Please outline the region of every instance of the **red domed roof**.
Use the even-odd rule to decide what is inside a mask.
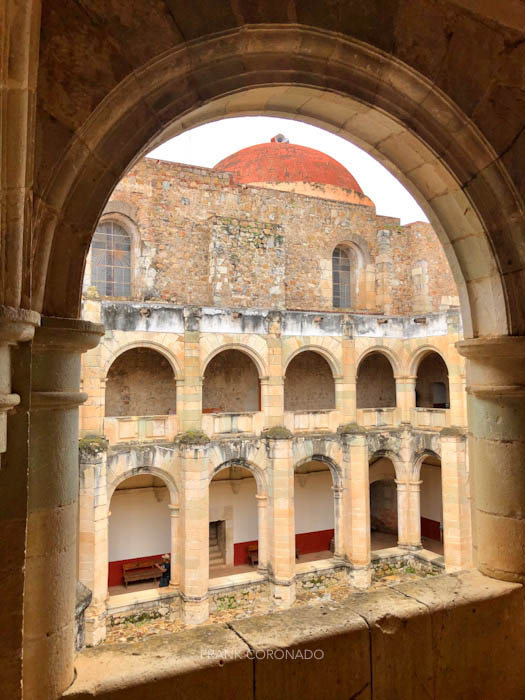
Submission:
[[[256,145],[243,149],[227,157],[218,163],[214,169],[233,173],[235,183],[243,184],[270,183],[309,183],[313,185],[325,185],[354,191],[366,198],[356,180],[348,170],[337,161],[324,153],[311,148],[290,143],[280,134],[270,142]]]

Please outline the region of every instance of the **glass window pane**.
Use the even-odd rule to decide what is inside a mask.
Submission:
[[[91,282],[102,296],[130,296],[130,286],[131,242],[129,236],[123,227],[111,221],[106,221],[98,226],[93,238],[92,247],[92,273]]]

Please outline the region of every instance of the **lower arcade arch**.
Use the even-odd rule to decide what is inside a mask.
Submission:
[[[250,566],[264,568],[266,560],[265,548],[266,544],[266,532],[265,521],[260,512],[259,503],[267,498],[261,494],[261,477],[243,462],[229,462],[214,470],[209,486],[209,578],[216,578],[234,573],[236,568]]]
[[[340,502],[341,491],[339,473],[332,463],[320,456],[315,455],[294,466],[294,512],[295,534],[295,555],[297,561],[312,561],[330,558],[341,553],[342,546],[340,540],[342,533]]]
[[[171,572],[165,564],[167,557],[174,560],[174,534],[170,508],[171,502],[169,483],[156,474],[140,473],[128,477],[118,483],[112,494],[108,514],[108,587],[110,595],[115,595],[123,592],[130,587],[134,590],[169,585]]]
[[[396,479],[396,472],[393,462],[388,456],[378,455],[372,458],[370,462],[370,510],[371,550],[378,550],[398,545],[398,509]]]

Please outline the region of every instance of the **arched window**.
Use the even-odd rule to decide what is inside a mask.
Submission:
[[[333,303],[334,308],[346,308],[350,307],[351,303],[350,284],[351,286],[351,265],[350,252],[345,248],[338,246],[334,249],[332,256]]]
[[[106,221],[99,224],[92,240],[91,284],[96,287],[98,292],[103,296],[125,297],[130,296],[131,262],[131,244],[130,237],[123,227],[112,221]]]

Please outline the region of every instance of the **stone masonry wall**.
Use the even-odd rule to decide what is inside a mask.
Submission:
[[[132,205],[135,216],[130,225],[135,238],[133,297],[138,300],[155,300],[183,304],[323,310],[332,309],[332,253],[335,246],[358,242],[362,250],[368,275],[372,285],[377,264],[382,270],[376,281],[378,297],[369,293],[367,299],[359,298],[357,311],[399,313],[438,311],[443,305],[454,304],[457,291],[441,246],[430,225],[419,222],[402,227],[394,217],[376,216],[374,207],[331,200],[268,188],[233,184],[232,174],[145,158],[135,165],[117,187],[105,211],[107,217]],[[428,261],[428,294],[414,306],[412,269],[422,259]],[[380,239],[388,242],[389,250],[378,251],[377,232],[385,229],[390,230],[390,236]]]

